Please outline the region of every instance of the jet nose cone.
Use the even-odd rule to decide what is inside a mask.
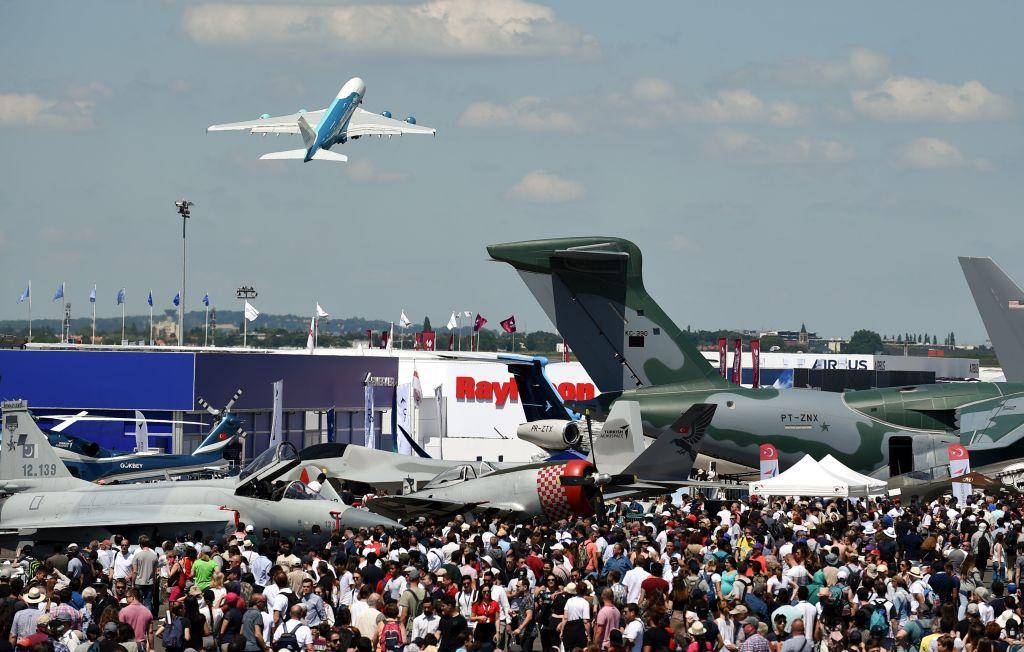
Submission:
[[[340,521],[342,528],[347,527],[355,529],[365,528],[369,529],[377,527],[379,525],[389,529],[396,529],[402,527],[398,522],[365,509],[349,507],[341,514]]]
[[[347,97],[353,93],[357,94],[361,97],[365,94],[366,86],[365,82],[360,77],[354,77],[345,84],[339,96],[342,97]]]

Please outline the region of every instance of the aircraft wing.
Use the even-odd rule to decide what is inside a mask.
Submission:
[[[270,117],[240,122],[210,125],[207,132],[218,131],[247,130],[254,134],[260,133],[293,134],[299,134],[298,119],[303,116],[308,124],[315,127],[320,121],[326,110],[317,110],[297,113],[284,116]]]
[[[346,133],[349,137],[369,135],[381,135],[425,134],[436,135],[436,129],[424,126],[412,124],[366,111],[360,108],[356,108],[347,125]]]
[[[424,516],[442,517],[446,518],[469,511],[486,501],[472,503],[420,497],[410,495],[396,495],[371,498],[365,502],[365,506],[371,511],[393,519],[409,519]]]
[[[78,528],[113,528],[126,526],[151,525],[167,526],[185,524],[191,529],[207,524],[227,524],[233,520],[233,511],[205,506],[164,505],[160,506],[142,506],[136,507],[119,505],[117,509],[101,508],[77,510],[72,514],[66,515],[58,521],[45,519],[35,520],[29,515],[5,519],[2,526],[6,530],[47,530],[71,527]]]

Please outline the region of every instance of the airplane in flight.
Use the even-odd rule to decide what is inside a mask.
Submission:
[[[179,530],[201,530],[204,534],[222,536],[241,522],[254,523],[292,535],[309,532],[314,524],[328,531],[346,528],[398,527],[396,522],[367,510],[346,506],[328,484],[314,494],[300,480],[290,479],[300,469],[301,459],[295,446],[286,441],[264,452],[243,468],[237,477],[203,480],[165,480],[156,482],[98,485],[73,477],[37,426],[25,401],[3,401],[0,465],[0,540],[13,549],[23,543],[63,542],[106,538],[118,532],[133,537],[158,533],[169,534]]]
[[[829,453],[856,471],[884,479],[912,472],[941,475],[948,472],[948,445],[966,445],[977,467],[1000,459],[1024,457],[1024,383],[950,383],[831,393],[804,389],[746,388],[728,383],[644,289],[641,250],[629,240],[611,237],[578,237],[489,245],[490,257],[513,266],[602,392],[593,403],[606,412],[620,399],[640,403],[645,432],[658,432],[695,403],[714,403],[719,409],[701,449],[708,456],[757,469],[760,443],[774,443],[783,464],[791,465],[808,453],[820,459]]]
[[[313,111],[300,110],[293,114],[275,117],[265,114],[254,120],[208,126],[207,132],[245,130],[253,134],[301,134],[305,148],[269,153],[260,156],[260,160],[300,160],[307,162],[314,160],[344,162],[348,160],[347,156],[331,150],[332,146],[345,144],[349,140],[355,140],[365,136],[400,136],[404,134],[425,134],[436,135],[436,129],[417,124],[415,117],[410,116],[404,121],[393,119],[390,111],[384,111],[379,114],[366,111],[361,107],[367,87],[362,79],[355,77],[346,82],[330,105],[325,109]]]
[[[1013,382],[1024,382],[1024,291],[989,257],[958,257],[961,267],[999,361],[1005,380]]]
[[[396,519],[408,519],[428,515],[445,517],[467,512],[486,517],[499,515],[525,519],[541,515],[552,520],[605,514],[604,497],[668,493],[686,484],[702,440],[716,411],[714,404],[695,404],[659,433],[653,443],[644,451],[639,403],[620,400],[614,405],[600,433],[587,433],[593,440],[590,459],[535,463],[498,468],[488,462],[464,463],[440,474],[419,491],[402,495],[373,497],[366,502],[368,509]]]

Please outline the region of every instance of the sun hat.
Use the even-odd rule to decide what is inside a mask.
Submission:
[[[46,595],[38,586],[34,586],[25,594],[24,601],[28,604],[38,604],[42,602],[46,599]]]
[[[688,629],[689,634],[693,636],[700,636],[705,634],[706,630],[702,622],[696,620]]]
[[[577,591],[577,586],[575,582],[571,582],[564,587],[564,592],[570,595],[576,595]]]

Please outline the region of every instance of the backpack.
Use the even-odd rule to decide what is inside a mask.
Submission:
[[[287,629],[287,622],[281,624],[283,633],[274,644],[273,647],[278,650],[282,648],[286,649],[292,652],[300,652],[300,646],[297,637],[295,633],[299,627],[304,625],[300,622],[290,633]]]
[[[856,593],[861,583],[861,571],[847,567],[849,572],[847,580],[847,585],[852,592]]]
[[[179,616],[172,619],[165,627],[162,633],[162,640],[165,648],[180,649],[184,647],[184,634],[185,622],[183,618]]]
[[[300,598],[292,591],[290,590],[286,592],[281,592],[281,594],[285,596],[287,600],[289,613],[292,607],[300,602]]]
[[[385,623],[381,631],[380,637],[383,649],[389,652],[400,652],[404,646],[403,636],[401,627],[399,623],[395,621],[390,621]]]
[[[930,586],[926,586],[924,596],[924,607],[927,614],[937,614],[941,607],[941,598]]]
[[[402,594],[401,598],[403,598],[407,595],[412,595],[410,611],[410,624],[412,619],[422,614],[422,603],[426,595],[426,590],[422,587],[418,587],[422,592],[422,596],[408,588]]]
[[[872,612],[869,621],[869,629],[876,627],[880,627],[885,637],[890,634],[890,626],[888,610],[884,603],[876,603],[872,605]]]
[[[985,534],[979,537],[977,544],[977,551],[974,557],[981,559],[988,559],[991,551],[990,544],[987,537]]]

